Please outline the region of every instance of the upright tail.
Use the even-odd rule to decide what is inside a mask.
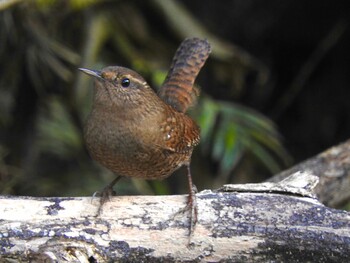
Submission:
[[[193,86],[196,78],[199,72],[209,55],[211,48],[208,41],[197,38],[188,38],[183,41],[176,52],[167,76],[158,94],[160,98],[180,112],[186,112],[188,108],[195,104],[197,97],[200,91]]]

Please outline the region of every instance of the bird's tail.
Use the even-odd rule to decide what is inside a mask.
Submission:
[[[159,91],[159,97],[168,104],[175,108],[178,112],[186,112],[188,108],[194,105],[199,94],[199,90],[193,86],[196,78],[200,70],[208,57],[211,50],[209,42],[198,38],[188,38],[183,41],[176,52],[167,76],[162,86]]]

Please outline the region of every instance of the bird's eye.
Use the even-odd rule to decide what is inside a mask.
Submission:
[[[121,81],[121,83],[122,87],[126,88],[130,86],[130,79],[128,78],[123,78]]]

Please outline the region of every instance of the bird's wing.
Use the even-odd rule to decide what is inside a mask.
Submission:
[[[165,120],[161,124],[160,129],[162,133],[162,147],[172,152],[183,153],[188,152],[192,150],[194,146],[198,145],[200,140],[200,129],[193,120],[189,117],[185,115],[180,113],[181,114],[171,114],[167,116]]]

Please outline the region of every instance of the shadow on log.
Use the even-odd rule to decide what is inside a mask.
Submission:
[[[98,198],[85,197],[67,198],[41,198],[2,196],[0,200],[0,262],[173,262],[177,261],[198,262],[264,262],[268,261],[301,262],[350,262],[350,212],[325,207],[319,200],[327,195],[326,185],[332,185],[329,177],[338,180],[342,178],[342,189],[349,189],[349,172],[350,160],[349,141],[341,145],[333,148],[315,158],[322,158],[323,171],[308,167],[308,163],[314,163],[312,159],[301,165],[291,169],[293,173],[288,177],[279,175],[279,179],[286,178],[278,183],[269,182],[260,184],[226,185],[216,191],[206,190],[197,194],[199,219],[189,243],[188,232],[188,214],[176,213],[186,205],[186,196],[126,196],[114,197],[105,205],[101,215],[96,218],[99,202]],[[327,171],[338,169],[342,169],[341,176],[330,176]],[[321,184],[325,175],[328,179],[327,184]],[[327,154],[331,158],[327,162]]]

